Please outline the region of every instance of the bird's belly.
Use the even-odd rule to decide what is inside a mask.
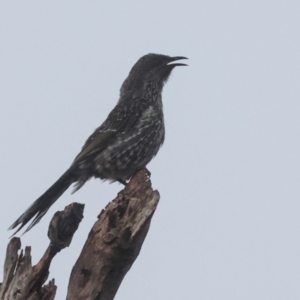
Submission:
[[[94,167],[95,177],[98,177],[102,179],[107,179],[112,181],[119,180],[127,180],[132,176],[140,169],[144,168],[152,159],[156,155],[164,140],[164,128],[160,127],[156,127],[141,134],[136,133],[129,136],[120,136],[113,144],[109,146],[96,157]]]

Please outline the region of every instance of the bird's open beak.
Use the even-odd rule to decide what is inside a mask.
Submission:
[[[179,57],[172,57],[170,61],[167,65],[176,66],[189,66],[186,64],[180,63],[176,63],[176,61],[184,59],[188,59],[188,58],[181,56],[177,56]]]

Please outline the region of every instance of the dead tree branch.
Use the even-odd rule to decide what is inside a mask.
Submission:
[[[11,239],[7,247],[6,257],[4,267],[4,277],[3,282],[0,287],[0,300],[53,300],[56,292],[56,287],[54,280],[50,280],[48,284],[43,286],[47,279],[49,274],[49,267],[54,256],[64,248],[70,245],[72,238],[80,223],[83,217],[83,213],[84,205],[76,203],[74,203],[66,207],[64,211],[55,213],[50,223],[48,234],[50,239],[50,243],[45,253],[37,265],[32,266],[31,259],[31,247],[26,247],[24,253],[22,249],[18,256],[18,251],[21,247],[21,243],[20,238],[15,237]]]
[[[124,277],[136,259],[149,229],[151,219],[156,209],[159,199],[159,193],[152,189],[150,180],[146,171],[142,170],[136,174],[114,200],[108,204],[100,214],[90,233],[79,257],[71,273],[68,290],[67,300],[113,300]],[[3,282],[0,286],[0,300],[53,300],[57,289],[53,278],[47,285],[44,285],[49,275],[49,267],[54,256],[64,248],[69,246],[73,236],[83,217],[84,205],[74,203],[66,207],[64,211],[55,213],[49,226],[48,235],[50,243],[44,255],[36,265],[32,267],[31,258],[31,248],[27,247],[18,254],[21,244],[20,239],[15,237],[8,244],[5,262]]]
[[[149,228],[151,219],[156,209],[159,199],[159,193],[153,190],[149,179],[145,171],[140,171],[133,177],[129,183],[118,195],[100,214],[90,233],[81,253],[72,271],[69,284],[68,291],[67,300],[111,300],[113,299],[124,277],[139,254],[140,250]]]

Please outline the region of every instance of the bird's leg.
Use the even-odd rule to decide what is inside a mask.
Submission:
[[[145,167],[144,169],[150,179],[151,176],[151,172]]]
[[[120,180],[116,180],[125,186],[127,185],[127,182],[125,180],[119,179]]]

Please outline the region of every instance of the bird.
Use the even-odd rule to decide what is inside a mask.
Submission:
[[[120,88],[119,100],[106,119],[89,137],[84,144],[81,150],[65,173],[20,216],[8,229],[13,229],[18,227],[13,236],[24,227],[30,220],[31,222],[24,233],[28,231],[39,222],[58,198],[74,183],[73,193],[79,190],[87,181],[93,177],[112,182],[119,182],[125,185],[130,178],[138,171],[145,168],[152,159],[157,154],[165,139],[165,131],[162,98],[162,93],[164,85],[167,81],[173,69],[178,66],[187,66],[186,64],[176,62],[188,58],[181,56],[170,57],[166,55],[150,53],[141,57],[134,65]]]

